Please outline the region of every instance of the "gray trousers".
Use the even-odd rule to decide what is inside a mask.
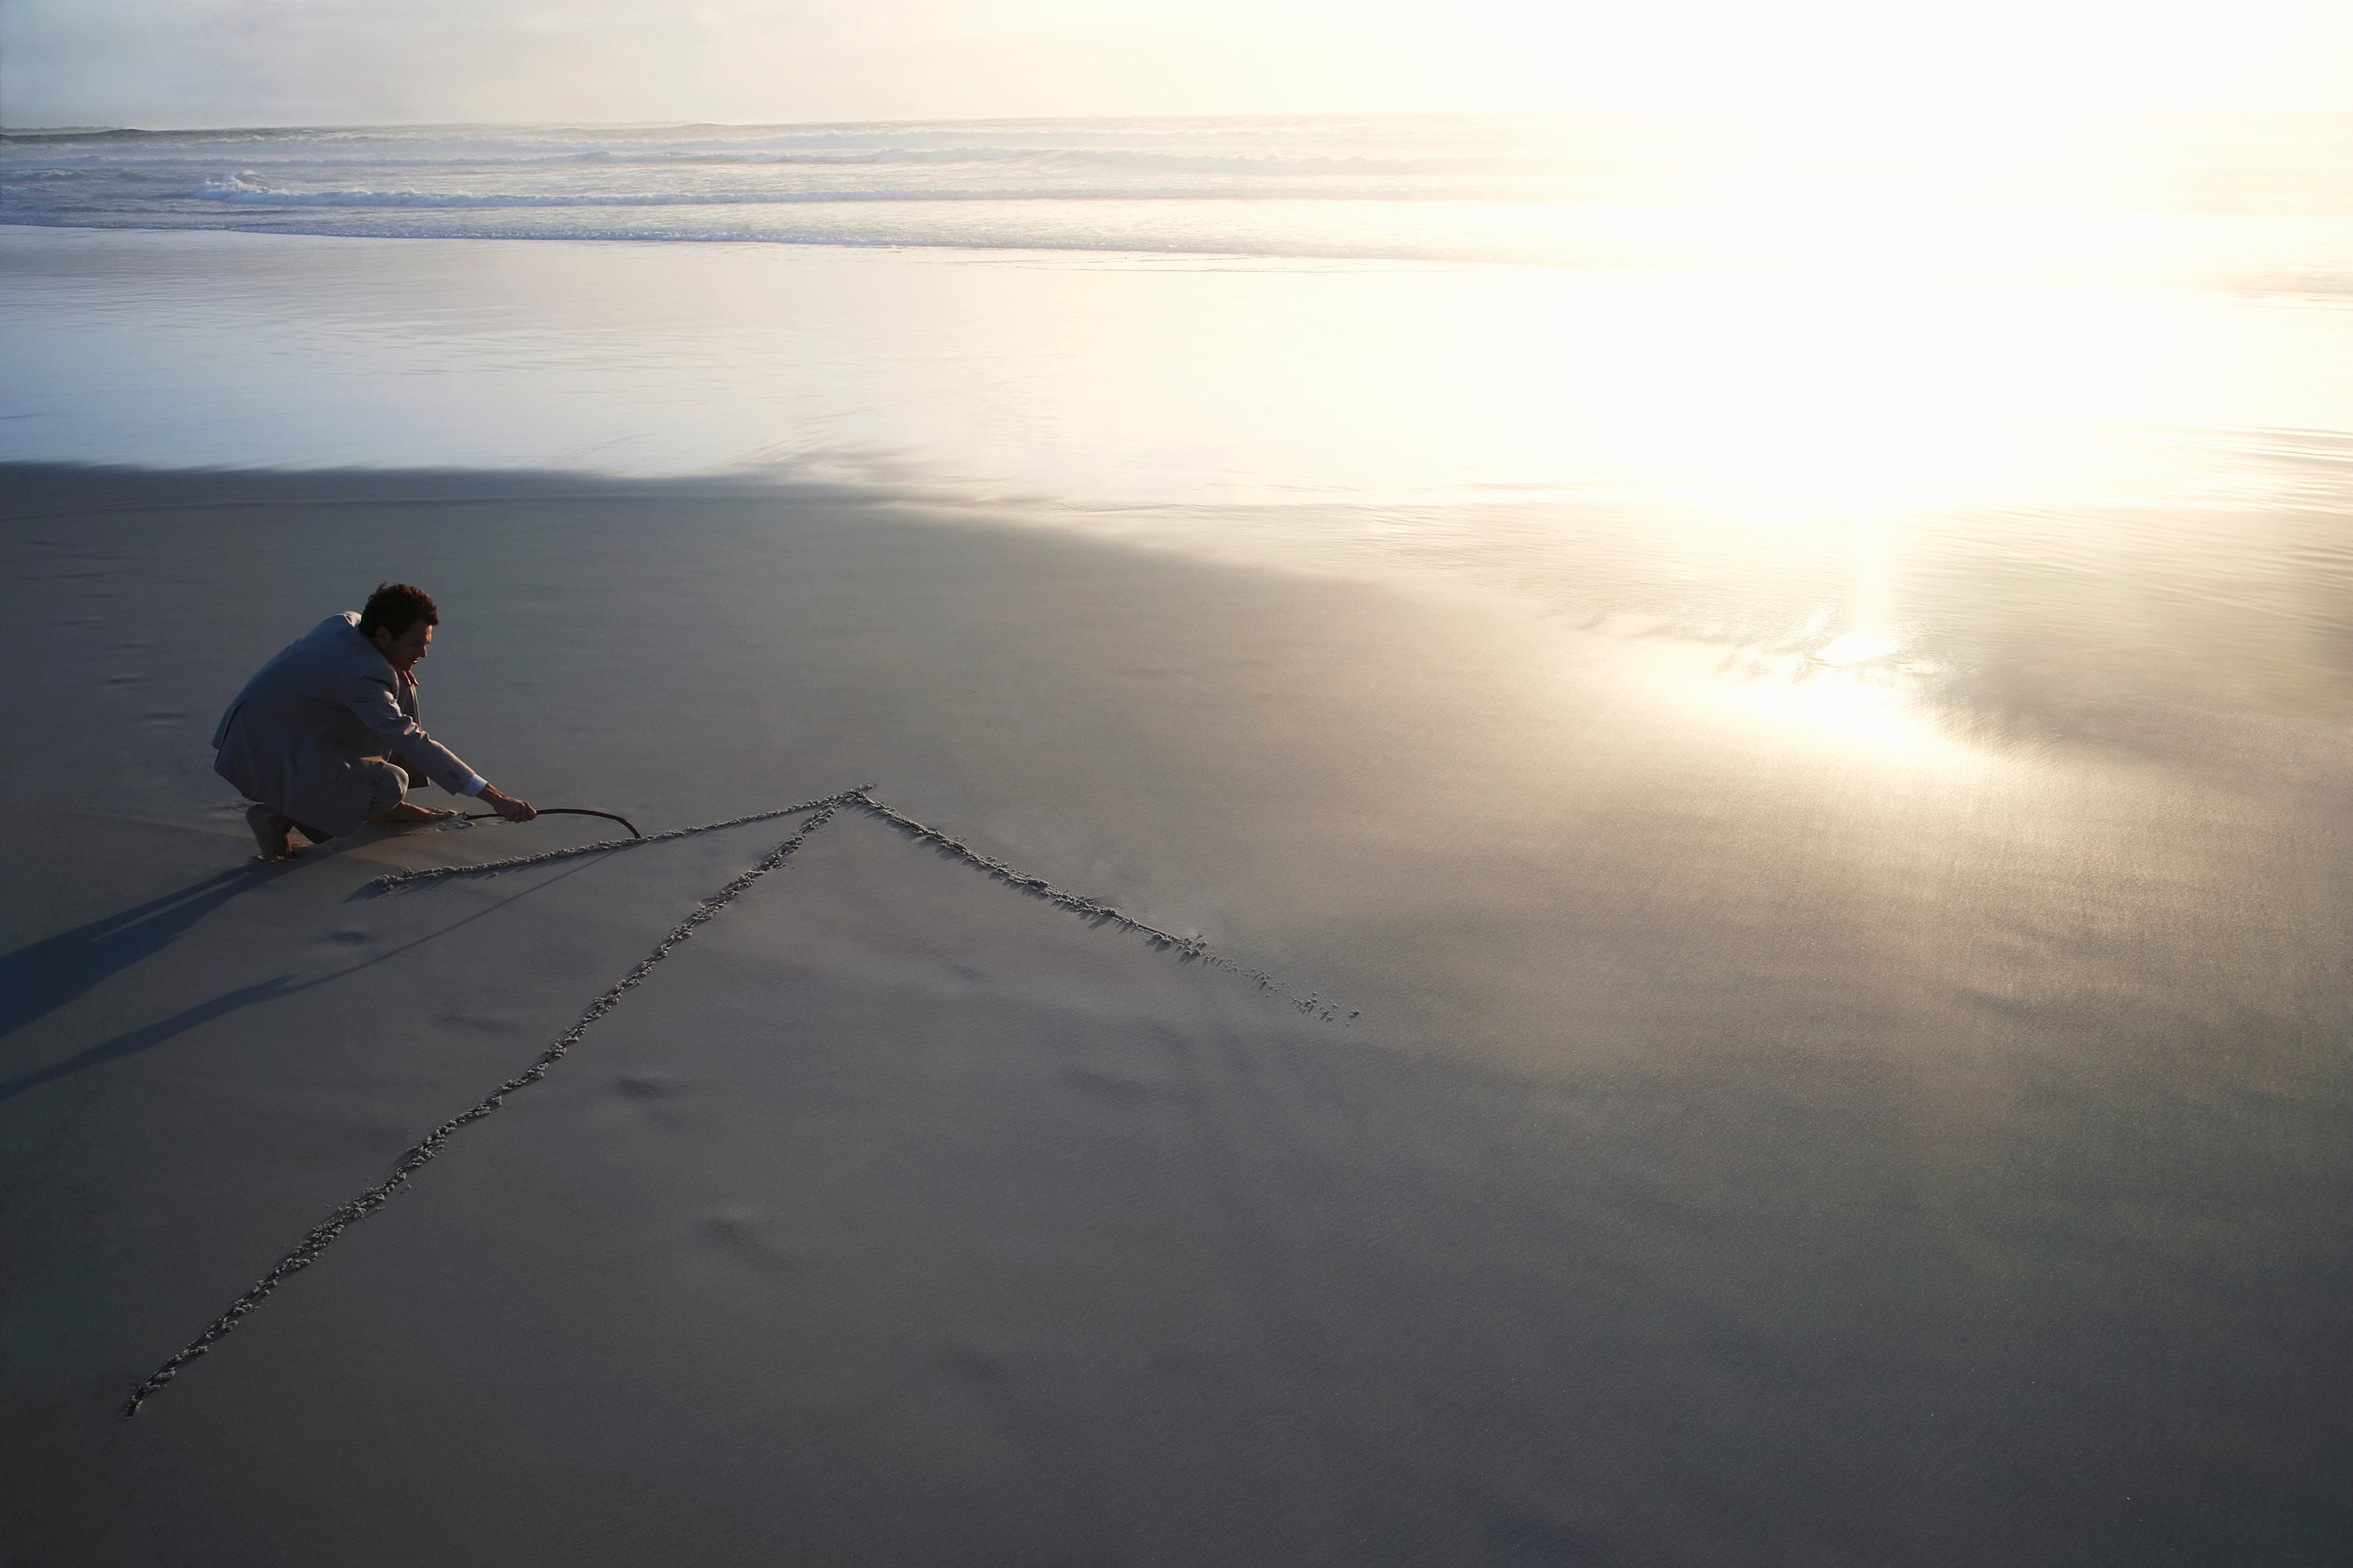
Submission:
[[[389,811],[402,802],[408,789],[427,782],[425,767],[396,753],[390,757],[359,759],[354,765],[371,782],[367,814],[371,817]],[[415,688],[402,683],[396,687],[396,697],[400,708],[412,717],[421,720]],[[334,836],[274,813],[313,843],[324,842]]]

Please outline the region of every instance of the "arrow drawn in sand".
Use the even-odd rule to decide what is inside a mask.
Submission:
[[[1259,968],[1214,953],[1202,938],[1171,933],[1103,903],[1027,874],[880,802],[865,785],[821,799],[639,838],[611,840],[503,860],[386,874],[369,885],[379,892],[455,876],[490,875],[583,855],[618,852],[806,812],[810,813],[794,832],[747,870],[706,897],[625,976],[596,998],[574,1024],[526,1068],[435,1129],[399,1158],[387,1177],[335,1209],[205,1329],[133,1391],[122,1410],[126,1420],[138,1414],[144,1402],[242,1324],[282,1282],[312,1264],[352,1226],[380,1209],[439,1153],[457,1131],[500,1108],[506,1096],[538,1081],[674,949],[763,876],[783,867],[802,845],[846,808],[860,811],[944,856],[973,867],[996,881],[1089,921],[1142,936],[1154,948],[1172,951],[1183,960],[1230,971],[1264,991],[1283,996],[1295,1010],[1329,1022],[1351,1022],[1358,1017],[1311,994],[1303,996]]]

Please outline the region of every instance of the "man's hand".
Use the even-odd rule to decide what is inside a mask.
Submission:
[[[527,802],[509,795],[494,787],[486,784],[478,796],[493,807],[502,818],[510,822],[520,823],[534,820],[537,814],[536,809]]]

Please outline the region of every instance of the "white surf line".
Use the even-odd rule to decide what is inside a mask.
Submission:
[[[783,865],[803,843],[835,816],[839,805],[828,800],[792,835],[701,904],[623,978],[597,997],[566,1033],[520,1073],[501,1084],[479,1103],[445,1122],[399,1158],[388,1177],[335,1210],[191,1342],[166,1362],[130,1395],[122,1412],[126,1420],[137,1415],[145,1401],[243,1323],[283,1281],[316,1261],[347,1229],[384,1206],[461,1128],[501,1108],[506,1096],[540,1080],[582,1037],[590,1027],[614,1009],[626,992],[638,987],[662,959],[761,878]]]
[[[676,829],[638,839],[614,839],[495,861],[384,874],[366,885],[379,892],[445,877],[497,873],[581,855],[634,848],[820,807],[854,807],[910,837],[1027,895],[1040,898],[1093,923],[1140,935],[1153,946],[1174,951],[1180,958],[1233,972],[1268,993],[1281,996],[1298,1011],[1329,1022],[1350,1022],[1360,1016],[1311,993],[1303,994],[1259,968],[1215,952],[1202,936],[1179,936],[1100,901],[1056,886],[1045,879],[1026,874],[939,830],[907,816],[875,798],[866,784],[816,801],[702,825]]]

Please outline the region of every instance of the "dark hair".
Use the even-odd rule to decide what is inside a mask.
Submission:
[[[380,584],[364,608],[357,628],[363,636],[370,636],[380,628],[398,638],[420,621],[430,626],[438,626],[438,609],[430,596],[418,587],[401,583]]]

